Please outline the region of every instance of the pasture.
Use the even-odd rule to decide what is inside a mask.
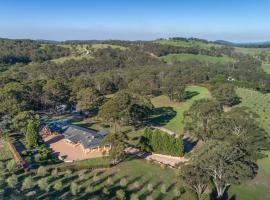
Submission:
[[[152,98],[151,100],[157,111],[157,115],[153,119],[153,123],[159,126],[162,126],[171,130],[179,134],[183,134],[184,122],[184,112],[188,110],[195,100],[198,100],[204,98],[211,98],[211,95],[207,88],[200,86],[187,86],[186,91],[195,95],[190,98],[184,101],[185,102],[180,102],[170,101],[168,97],[164,95]]]
[[[239,186],[234,186],[231,188],[229,193],[232,195],[235,194],[237,200],[263,200],[270,199],[270,193],[269,189],[270,181],[270,152],[266,152],[267,157],[258,161],[259,169],[258,174],[255,179]],[[237,106],[244,106],[250,108],[251,110],[259,115],[258,121],[259,121],[261,126],[270,134],[270,115],[269,117],[270,109],[270,94],[263,94],[259,92],[247,89],[237,88],[237,93],[241,98],[242,103]]]
[[[227,56],[218,57],[214,56],[203,55],[189,54],[171,54],[161,57],[165,62],[169,63],[177,61],[198,61],[202,62],[219,63],[224,63],[233,62],[233,59]]]
[[[101,49],[108,48],[112,48],[116,49],[117,48],[123,50],[127,49],[126,48],[118,45],[102,44],[96,44],[90,45],[86,44],[78,45],[70,45],[62,44],[64,45],[59,45],[59,46],[71,49],[71,55],[51,60],[57,63],[62,63],[68,60],[74,59],[72,60],[89,59],[94,59],[94,55],[93,54],[96,50]]]
[[[189,41],[175,40],[169,40],[164,39],[155,41],[157,43],[167,45],[182,47],[194,47],[204,49],[208,49],[213,46],[221,46],[221,45],[209,43],[206,43],[202,41],[188,40]]]
[[[270,74],[270,64],[268,63],[263,63],[262,66],[263,70],[268,74]]]
[[[270,48],[247,48],[239,47],[235,47],[235,51],[238,52],[245,54],[249,54],[254,56],[255,55],[259,54],[264,53],[269,56],[270,54]]]

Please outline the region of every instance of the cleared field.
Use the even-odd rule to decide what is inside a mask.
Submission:
[[[235,194],[237,200],[265,200],[270,199],[270,193],[269,189],[270,181],[270,152],[266,152],[268,155],[268,157],[258,161],[259,169],[258,174],[255,179],[239,186],[234,186],[231,188],[229,193],[232,195]],[[270,134],[270,114],[269,116],[270,110],[270,94],[263,94],[259,92],[247,89],[239,88],[237,89],[237,93],[242,99],[242,103],[238,106],[246,106],[259,115],[260,118],[258,120],[262,127]]]
[[[270,48],[249,48],[235,47],[236,52],[238,52],[246,54],[254,55],[259,54],[263,52],[267,55],[270,55]]]
[[[71,55],[64,57],[63,57],[56,59],[52,60],[57,63],[61,63],[68,60],[75,59],[73,60],[88,59],[94,59],[93,52],[99,49],[110,48],[125,50],[126,48],[122,46],[106,44],[97,44],[89,45],[85,44],[79,45],[67,45],[63,44],[65,45],[59,45],[59,46],[71,49],[72,51]]]
[[[164,56],[161,58],[165,60],[163,61],[170,62],[168,63],[175,61],[194,61],[194,60],[202,62],[220,63],[224,63],[233,62],[233,59],[227,56],[218,57],[205,55],[186,54],[170,54],[165,56]]]
[[[217,44],[206,43],[201,41],[194,41],[190,40],[188,41],[174,40],[167,40],[163,39],[165,40],[160,40],[156,41],[156,43],[160,43],[161,44],[174,46],[185,47],[198,47],[202,49],[208,49],[212,46],[221,46]]]
[[[254,112],[258,114],[260,118],[258,120],[262,127],[270,134],[270,117],[269,112],[270,114],[270,94],[265,94],[252,90],[242,88],[238,88],[237,91],[237,93],[241,98],[242,103],[238,106],[244,106],[249,108]]]
[[[178,102],[170,101],[168,97],[163,95],[161,96],[156,97],[151,100],[154,105],[157,109],[164,110],[163,114],[161,111],[160,116],[154,117],[153,122],[157,124],[165,127],[179,134],[183,133],[184,123],[184,112],[188,110],[195,100],[197,100],[205,98],[211,98],[211,95],[207,88],[199,86],[187,86],[186,91],[194,93],[196,95],[189,99],[183,102]]]
[[[270,74],[270,64],[268,63],[264,63],[263,62],[262,67],[266,73]]]

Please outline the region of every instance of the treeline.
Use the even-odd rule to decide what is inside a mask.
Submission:
[[[111,66],[108,55],[107,66],[102,68],[103,65],[95,65],[96,60],[90,60],[72,61],[61,64],[49,63],[33,64],[25,66],[15,67],[5,72],[2,72],[0,76],[0,92],[1,106],[0,113],[4,114],[9,113],[14,113],[14,110],[23,110],[27,109],[38,110],[56,109],[58,105],[65,104],[73,107],[78,104],[78,100],[85,97],[83,89],[94,91],[97,96],[102,96],[126,89],[133,93],[148,97],[163,94],[168,96],[172,101],[182,101],[185,97],[185,86],[189,84],[201,84],[210,82],[223,84],[228,83],[235,86],[247,87],[251,87],[260,91],[269,92],[269,88],[270,82],[269,75],[265,74],[260,67],[260,63],[249,57],[243,57],[239,62],[231,64],[206,64],[198,62],[188,62],[176,63],[175,66],[169,66],[164,64],[137,66],[123,64],[123,68],[117,68],[118,64]],[[231,89],[223,88],[231,94]],[[222,90],[216,95],[223,94]],[[230,101],[228,104],[234,103]]]
[[[36,62],[42,62],[44,61],[69,55],[71,51],[67,48],[61,47],[53,44],[49,44],[43,45],[40,43],[36,41],[28,40],[16,40],[0,39],[0,63],[8,64],[23,63],[25,64],[31,62],[31,61]]]
[[[156,129],[157,130],[154,130],[150,128],[145,128],[144,133],[140,138],[140,140],[138,146],[141,150],[148,152],[151,152],[179,157],[184,155],[184,147],[183,142],[181,138],[177,138],[161,131]]]
[[[104,41],[103,43],[115,45],[121,45],[119,46],[129,47],[138,51],[142,51],[151,53],[159,57],[164,56],[170,54],[179,54],[183,53],[190,54],[197,54],[213,56],[220,56],[227,55],[231,57],[235,57],[238,55],[237,54],[234,50],[234,48],[225,46],[219,47],[215,47],[213,46],[207,49],[205,48],[200,48],[199,46],[191,47],[185,47],[160,44],[156,42],[136,41],[128,41],[114,40]]]

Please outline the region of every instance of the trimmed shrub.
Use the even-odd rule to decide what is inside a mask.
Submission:
[[[127,183],[127,182],[126,178],[122,178],[120,181],[120,186],[122,187],[126,187]]]
[[[93,177],[93,181],[95,182],[99,180],[99,178],[97,174],[95,173]]]
[[[92,185],[90,185],[85,188],[85,193],[92,193],[94,189]]]
[[[147,188],[148,191],[151,192],[153,191],[153,185],[150,183],[148,183]]]
[[[138,195],[134,194],[131,194],[130,200],[139,200]]]
[[[110,192],[107,187],[104,187],[102,191],[103,194],[105,195],[109,195],[110,193]]]
[[[50,189],[50,187],[46,178],[42,178],[44,179],[41,179],[38,181],[38,185],[41,190],[48,192]]]
[[[29,197],[36,195],[36,191],[31,191],[27,193],[26,196]]]
[[[167,192],[167,188],[165,184],[162,184],[161,189],[161,193],[164,194]]]
[[[71,194],[75,196],[76,195],[79,193],[79,186],[76,184],[78,183],[72,182],[70,186],[70,190]]]
[[[63,189],[63,185],[61,180],[57,180],[54,184],[53,189],[57,191],[61,191]]]
[[[68,177],[72,175],[72,171],[73,170],[69,169],[67,171],[66,169],[65,175]]]
[[[54,177],[57,177],[59,173],[58,172],[58,168],[56,168],[51,171],[51,175]]]
[[[22,190],[25,190],[33,188],[34,184],[33,180],[31,176],[27,177],[26,177],[23,182],[22,185]]]
[[[17,170],[18,166],[15,160],[13,159],[9,161],[8,162],[6,166],[7,170],[10,172],[15,172]]]
[[[133,189],[140,189],[141,186],[139,182],[137,181],[135,181],[132,185]]]
[[[126,195],[124,191],[125,190],[119,189],[121,190],[117,190],[116,195],[116,197],[120,200],[126,200]]]
[[[38,153],[38,155],[37,153],[34,157],[35,162],[40,162],[42,159],[42,155]]]
[[[112,185],[113,183],[113,181],[111,177],[108,177],[107,182],[108,185]]]
[[[43,177],[46,176],[47,173],[47,169],[45,167],[41,166],[40,166],[37,171],[37,176]]]
[[[18,179],[16,175],[14,173],[12,176],[8,177],[6,181],[7,183],[10,188],[16,188],[16,186],[18,183]]]

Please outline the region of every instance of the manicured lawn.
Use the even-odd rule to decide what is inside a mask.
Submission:
[[[268,157],[258,161],[259,169],[258,174],[255,179],[239,186],[234,186],[229,190],[230,195],[236,195],[236,200],[263,200],[270,199],[270,192],[269,188],[270,182],[270,152],[266,152],[268,155]],[[260,116],[258,120],[262,127],[270,134],[270,119],[269,115],[270,111],[270,94],[263,94],[259,92],[247,89],[237,88],[237,93],[242,99],[242,103],[238,106],[245,106],[249,108]]]
[[[169,63],[175,61],[194,61],[194,60],[202,62],[219,63],[224,63],[233,62],[233,59],[227,56],[218,57],[205,55],[186,54],[185,54],[170,54],[162,57],[165,61]]]
[[[264,63],[263,62],[262,67],[266,73],[270,74],[270,64],[268,63]]]
[[[93,158],[89,159],[76,162],[76,165],[80,166],[78,167],[82,167],[86,168],[89,167],[89,168],[93,167],[91,168],[96,168],[102,166],[106,167],[110,165],[110,158],[108,157],[102,157],[100,158]]]
[[[153,123],[157,124],[155,125],[160,125],[165,127],[180,134],[183,133],[184,123],[184,112],[188,110],[195,100],[197,100],[205,98],[209,98],[212,96],[211,95],[207,88],[199,86],[188,86],[186,90],[190,92],[194,92],[196,95],[189,99],[183,102],[178,102],[170,101],[168,97],[163,95],[151,99],[152,102],[156,108],[161,110],[161,111],[157,117],[153,118]]]

